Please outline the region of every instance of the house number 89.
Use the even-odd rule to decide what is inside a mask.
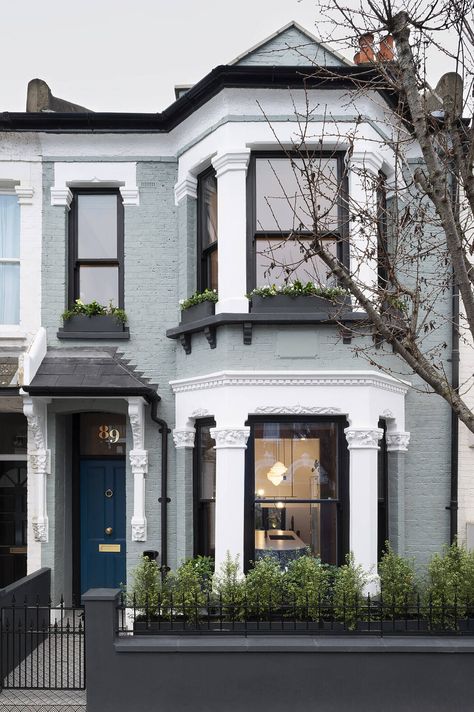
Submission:
[[[99,439],[110,442],[110,443],[115,444],[119,439],[120,435],[119,430],[115,428],[111,428],[107,425],[100,425],[99,428],[98,435]]]

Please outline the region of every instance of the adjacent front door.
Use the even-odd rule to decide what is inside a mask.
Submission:
[[[3,588],[26,575],[27,542],[26,538],[27,532],[27,472],[26,461],[0,461],[0,588]]]
[[[81,564],[81,594],[90,588],[116,588],[125,583],[126,572],[125,559],[126,549],[125,536],[126,532],[125,491],[125,460],[121,459],[82,459],[80,463],[80,526]]]

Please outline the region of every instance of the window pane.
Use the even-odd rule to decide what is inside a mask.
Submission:
[[[113,305],[118,306],[118,266],[92,266],[88,265],[79,267],[79,297],[85,303],[89,303],[95,300],[106,307],[111,301]]]
[[[284,564],[291,560],[308,553],[321,558],[324,563],[337,564],[337,504],[332,502],[322,503],[302,503],[292,504],[282,501],[275,504],[258,503],[255,507],[255,553],[256,559],[266,556],[272,556]]]
[[[208,269],[209,273],[208,284],[208,288],[212,290],[218,290],[218,252],[217,248],[212,250],[208,256]]]
[[[202,245],[204,249],[212,244],[216,243],[218,238],[217,229],[217,180],[215,174],[209,174],[201,179],[201,189],[200,194],[202,203],[200,207],[202,211]]]
[[[306,230],[313,231],[313,201],[317,207],[318,223],[317,232],[336,229],[338,220],[337,199],[338,188],[337,167],[337,159],[314,158],[305,161],[298,159],[291,161],[286,158],[258,158],[256,162],[256,231],[297,231]],[[313,193],[314,199],[310,199]]]
[[[17,263],[0,263],[0,324],[19,324],[20,320],[20,265]]]
[[[78,195],[78,259],[93,258],[117,258],[117,195]]]
[[[327,282],[328,268],[320,258],[316,256],[304,262],[305,254],[311,244],[310,240],[271,238],[256,239],[256,282],[257,286],[272,284],[279,286],[299,279],[302,283],[313,282],[320,286],[325,286]],[[335,258],[337,255],[337,241],[327,239],[325,243],[326,248]]]
[[[258,499],[266,498],[321,499],[336,499],[338,495],[337,470],[337,428],[335,424],[301,423],[274,423],[255,424],[255,492]]]
[[[216,452],[214,448],[215,443],[210,434],[210,428],[213,426],[200,426],[199,430],[200,432],[198,453],[199,461],[199,500],[208,500],[215,499],[216,456]]]
[[[216,477],[216,452],[214,448],[215,443],[210,434],[211,425],[201,425],[197,424],[197,439],[196,443],[197,449],[197,490],[195,494],[197,505],[195,510],[197,518],[196,527],[197,540],[195,544],[195,554],[206,556],[214,556],[215,552],[215,499]]]
[[[126,446],[126,427],[125,416],[120,414],[106,413],[84,413],[80,415],[80,455],[98,457],[112,455],[124,455]]]
[[[0,454],[26,454],[27,450],[27,421],[25,416],[21,413],[4,413],[0,415]]]
[[[20,208],[16,195],[0,195],[0,258],[20,258]]]

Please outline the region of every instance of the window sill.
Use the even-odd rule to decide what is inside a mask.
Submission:
[[[112,316],[104,315],[98,315],[90,317],[83,315],[75,315],[63,323],[65,325],[57,331],[57,339],[68,339],[111,340],[127,340],[130,338],[129,329]]]
[[[26,334],[24,330],[20,326],[16,325],[0,325],[0,339],[12,339],[23,340],[26,338]]]
[[[242,325],[244,345],[252,345],[252,330],[254,326],[283,325],[339,325],[342,329],[343,343],[351,343],[351,333],[350,326],[366,320],[366,314],[362,312],[347,311],[337,319],[337,315],[329,316],[327,312],[319,312],[311,311],[311,313],[285,313],[281,312],[265,313],[252,312],[247,314],[221,313],[185,323],[171,329],[167,330],[166,334],[168,338],[180,341],[186,354],[190,354],[192,347],[192,333],[204,332],[211,349],[216,348],[217,340],[217,329],[222,326],[229,325]]]

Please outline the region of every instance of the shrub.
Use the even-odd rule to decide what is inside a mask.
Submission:
[[[472,604],[474,600],[474,552],[468,552],[465,548],[454,543],[450,546],[445,548],[442,554],[434,554],[429,562],[427,580],[423,598],[424,610],[425,615],[436,624],[440,623],[449,628],[453,628],[456,618],[471,614]]]
[[[187,620],[197,623],[202,609],[208,604],[211,589],[214,561],[209,557],[197,557],[183,562],[176,572],[169,573],[166,580],[166,587],[163,591],[164,615],[183,615]]]
[[[155,560],[151,560],[143,555],[138,564],[132,571],[132,585],[128,593],[127,599],[128,605],[133,606],[140,614],[148,616],[153,616],[157,613],[161,596],[161,576],[160,569]]]
[[[327,595],[329,587],[329,574],[328,567],[323,565],[320,560],[309,555],[305,555],[294,560],[289,563],[287,571],[284,575],[285,589],[288,596],[288,603],[293,606],[295,613],[303,619],[317,620],[320,615],[322,601]]]
[[[338,568],[335,573],[333,588],[333,599],[334,612],[336,619],[343,622],[347,628],[354,629],[359,619],[363,595],[363,590],[368,578],[360,565],[356,565],[352,554],[348,554],[346,558],[346,564]]]
[[[248,573],[245,580],[244,601],[244,613],[249,616],[254,616],[260,619],[265,619],[270,611],[278,606],[281,602],[283,591],[283,573],[277,560],[271,557],[264,557],[253,563],[253,567]]]
[[[215,303],[218,301],[218,295],[216,290],[207,289],[202,292],[196,292],[185,300],[180,300],[179,304],[181,310],[185,310],[197,304],[207,301]]]
[[[233,620],[240,620],[243,616],[243,611],[242,604],[244,599],[245,587],[245,580],[241,573],[239,563],[239,555],[234,560],[228,551],[226,557],[219,570],[214,576],[213,590],[219,600],[223,615]]]
[[[392,616],[399,615],[405,615],[409,611],[409,607],[414,604],[416,593],[415,577],[413,561],[409,561],[395,553],[389,542],[386,542],[386,547],[381,560],[378,566],[378,571],[380,578],[381,591],[385,608]]]

